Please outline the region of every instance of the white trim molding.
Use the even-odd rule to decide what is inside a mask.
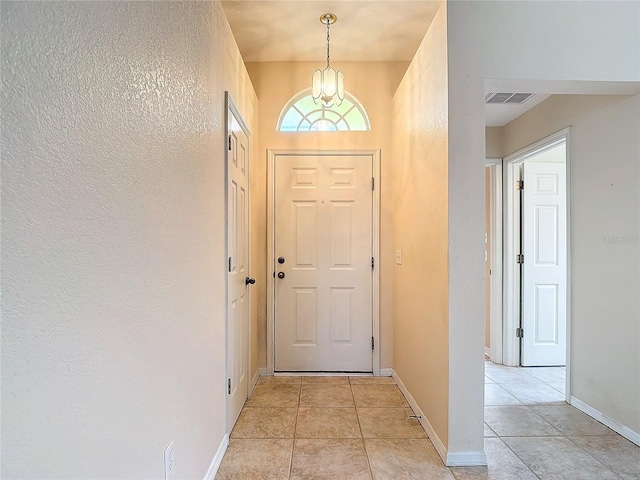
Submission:
[[[456,466],[482,466],[487,465],[486,454],[482,451],[465,451],[449,452],[447,448],[439,437],[400,377],[393,369],[391,369],[393,378],[406,399],[421,425],[434,446],[438,454],[445,465],[449,467]]]
[[[372,280],[372,334],[374,338],[375,348],[372,355],[372,372],[374,376],[380,376],[380,313],[379,302],[380,280],[380,200],[381,150],[275,150],[267,149],[267,156],[267,318],[267,360],[266,375],[273,375],[275,371],[275,284],[273,275],[268,272],[275,272],[275,201],[275,173],[276,157],[281,156],[354,156],[370,157],[372,162],[372,171],[375,187],[373,191],[372,254],[375,259],[376,267],[373,271]],[[290,374],[301,375],[297,371]]]
[[[248,397],[250,397],[252,394],[256,386],[259,379],[259,377],[266,376],[267,374],[266,369],[265,367],[261,367],[256,370],[256,371],[253,377],[249,386],[249,393]]]
[[[380,368],[379,372],[379,376],[386,377],[392,377],[393,375],[393,369],[391,368]]]
[[[481,466],[486,466],[487,464],[486,454],[482,451],[463,451],[459,452],[447,452],[447,459],[445,465],[449,467]]]
[[[571,395],[570,404],[601,423],[608,427],[637,445],[640,446],[640,432],[636,432],[628,427],[620,424],[603,413],[575,397]]]
[[[397,373],[393,369],[392,376],[401,392],[402,392],[414,413],[418,418],[421,425],[425,431],[445,465],[447,460],[447,448],[439,437],[411,394],[407,389],[405,385]]]
[[[220,444],[216,453],[213,458],[211,463],[205,475],[204,480],[214,480],[214,479],[221,464],[225,453],[229,444],[229,435],[225,434]]]
[[[503,233],[502,168],[502,158],[487,158],[485,164],[490,170],[490,230],[488,234],[490,238],[490,267],[491,271],[490,284],[490,348],[485,352],[490,358],[492,362],[500,364],[503,362],[503,271],[502,263],[503,258]]]
[[[248,396],[250,397],[257,384],[260,375],[259,370],[260,369],[257,369],[252,378],[249,385],[249,394]]]

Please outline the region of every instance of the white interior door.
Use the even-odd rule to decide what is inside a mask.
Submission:
[[[227,220],[228,224],[228,313],[227,336],[227,431],[230,432],[246,400],[248,393],[248,350],[249,322],[248,280],[249,243],[248,232],[249,220],[248,211],[249,161],[248,138],[234,109],[229,108],[227,172],[228,202]]]
[[[341,155],[278,156],[275,169],[275,371],[325,371],[372,372],[372,339],[372,158],[367,156]]]
[[[564,163],[547,163],[525,162],[523,166],[524,170],[524,187],[522,213],[523,217],[522,237],[524,260],[522,278],[522,366],[534,366],[566,365],[566,273],[567,269],[566,186],[566,168]]]

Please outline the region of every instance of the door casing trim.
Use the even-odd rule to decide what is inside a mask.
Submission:
[[[491,276],[490,281],[490,357],[492,362],[502,364],[503,360],[503,270],[502,266],[503,242],[503,204],[502,193],[503,189],[502,180],[502,158],[487,158],[485,164],[490,170],[490,189],[489,193],[490,199],[490,230],[488,234],[491,240],[490,261]]]
[[[380,376],[380,316],[379,302],[380,268],[380,160],[381,154],[379,149],[375,150],[275,150],[267,149],[267,297],[267,375],[273,375],[275,363],[275,284],[273,274],[275,270],[275,230],[274,226],[275,214],[275,171],[276,157],[281,156],[358,156],[371,157],[375,187],[373,191],[372,253],[375,260],[375,267],[373,271],[372,286],[372,331],[375,347],[373,351],[373,376]]]

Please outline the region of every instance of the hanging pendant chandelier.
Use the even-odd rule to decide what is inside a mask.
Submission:
[[[340,106],[344,98],[344,76],[341,70],[337,71],[330,66],[330,26],[337,21],[337,17],[332,13],[326,13],[320,16],[321,23],[326,24],[327,30],[327,64],[324,70],[318,69],[314,71],[312,78],[312,96],[316,104],[321,103],[323,107],[329,108],[335,105]]]

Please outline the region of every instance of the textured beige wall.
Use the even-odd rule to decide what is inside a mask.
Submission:
[[[502,127],[485,127],[485,138],[486,158],[502,158]]]
[[[640,287],[640,200],[640,96],[555,95],[503,128],[504,154],[509,154],[571,125],[571,136],[569,145],[571,185],[570,211],[571,271],[571,327],[570,354],[572,395],[633,431],[640,437],[640,306],[638,302]]]
[[[263,220],[259,231],[266,232],[266,178],[266,149],[284,150],[353,149],[381,149],[381,216],[380,220],[381,230],[380,242],[381,256],[379,260],[381,280],[380,297],[380,328],[381,368],[390,368],[392,364],[393,313],[392,309],[393,289],[393,226],[392,207],[391,102],[392,96],[407,66],[407,62],[336,62],[333,67],[344,70],[346,89],[360,101],[368,113],[372,129],[368,132],[318,132],[296,133],[276,131],[276,124],[282,109],[291,97],[311,85],[311,74],[319,65],[314,62],[268,62],[264,63],[248,63],[247,67],[260,101],[259,134],[260,142],[259,153],[253,165],[252,173],[257,183],[253,194],[254,201],[260,203],[253,211]],[[258,283],[260,295],[259,338],[258,342],[260,366],[266,366],[266,269]],[[265,232],[259,241],[266,242]]]
[[[448,222],[447,217],[448,175],[448,105],[446,27],[446,7],[442,5],[413,60],[394,97],[393,109],[394,127],[394,248],[402,250],[403,264],[394,268],[394,344],[393,367],[413,396],[440,439],[446,446],[448,437],[449,363],[448,296]]]
[[[173,440],[178,478],[203,478],[225,434],[225,266],[224,93],[228,89],[254,132],[257,103],[219,2],[5,2],[2,11],[2,479],[164,478],[163,450]]]

